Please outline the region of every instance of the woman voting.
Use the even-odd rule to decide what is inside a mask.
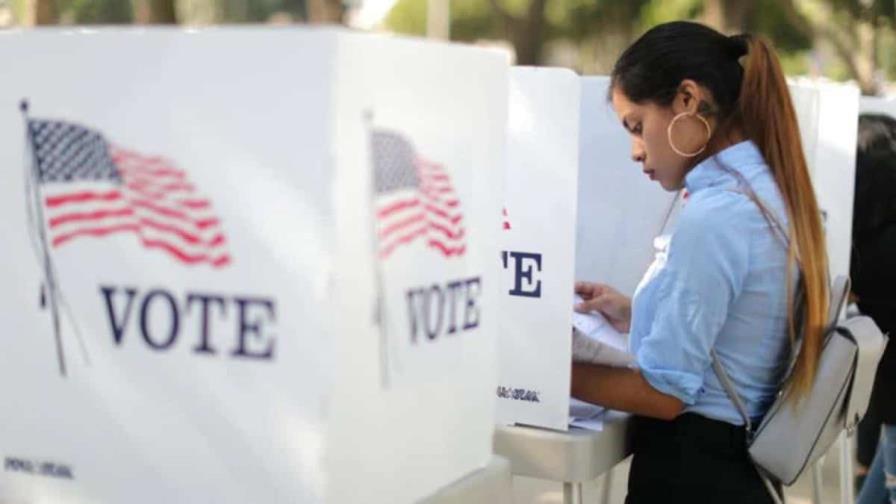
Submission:
[[[574,363],[572,375],[573,397],[633,414],[633,456],[628,485],[627,504],[665,502],[760,503],[773,501],[748,457],[744,422],[711,369],[711,351],[715,351],[757,426],[778,392],[795,332],[793,292],[802,281],[805,331],[797,359],[794,405],[813,381],[828,309],[827,261],[820,215],[803,152],[795,112],[776,53],[764,39],[746,34],[729,37],[697,23],[673,22],[652,28],[625,51],[613,68],[609,100],[632,141],[632,159],[641,165],[644,174],[669,191],[688,191],[676,228],[630,300],[610,286],[578,281],[576,291],[584,300],[576,310],[601,312],[617,329],[627,331],[635,365],[626,369]]]

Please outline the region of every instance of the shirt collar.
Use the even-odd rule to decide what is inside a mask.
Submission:
[[[747,140],[728,147],[701,162],[688,172],[685,178],[685,186],[688,192],[692,194],[704,188],[728,182],[734,178],[728,170],[732,170],[742,175],[748,180],[757,173],[766,169],[766,163],[756,144],[752,140]]]

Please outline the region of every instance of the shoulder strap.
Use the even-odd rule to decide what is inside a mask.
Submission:
[[[712,366],[720,382],[745,422],[746,432],[746,441],[748,446],[751,442],[752,432],[752,424],[746,409],[746,407],[734,388],[733,384],[724,369],[714,349],[711,349]],[[775,487],[771,479],[763,468],[754,464],[759,475],[769,495],[775,504],[784,504],[784,500]]]
[[[832,284],[830,292],[830,299],[828,319],[831,328],[835,327],[846,305],[851,286],[851,282],[848,276],[840,275],[835,278]]]
[[[710,350],[713,369],[722,386],[740,414],[746,425],[748,433],[752,432],[752,425],[745,405],[742,399],[737,392],[730,378],[724,368],[714,348]],[[835,327],[847,299],[850,287],[850,283],[848,277],[844,276],[838,276],[834,281],[831,291],[831,299],[829,313],[829,327]],[[791,367],[796,354],[795,351],[791,357]],[[793,297],[797,301],[800,297],[799,293]]]
[[[749,444],[753,426],[744,402],[737,392],[732,381],[725,370],[714,348],[710,348],[711,362],[714,372],[720,383],[743,419],[747,434],[747,441]],[[723,166],[723,168],[737,179],[739,183],[739,189],[732,191],[744,194],[759,208],[760,212],[772,228],[773,232],[780,238],[785,245],[789,246],[789,239],[787,231],[773,212],[769,210],[742,175],[735,170]]]
[[[752,425],[745,405],[738,393],[737,393],[731,380],[721,363],[714,348],[710,350],[713,369],[722,386],[740,414],[745,423],[748,440],[752,431]]]
[[[790,239],[788,230],[774,212],[770,210],[756,193],[750,184],[742,174],[737,171],[726,166],[722,165],[722,169],[733,176],[738,182],[738,188],[730,191],[742,194],[752,201],[759,209],[764,219],[768,222],[772,229],[774,234],[788,247],[790,246]]]

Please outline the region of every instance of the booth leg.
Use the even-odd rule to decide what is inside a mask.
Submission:
[[[582,482],[564,482],[563,487],[563,504],[583,504],[582,487]]]
[[[612,468],[606,472],[603,477],[603,487],[602,491],[601,504],[610,504],[610,500],[612,491],[613,474],[613,470]]]
[[[814,463],[811,469],[812,483],[812,500],[813,504],[822,504],[822,486],[823,484],[822,467],[824,456]]]

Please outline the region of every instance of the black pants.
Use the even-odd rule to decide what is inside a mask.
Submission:
[[[745,428],[714,420],[688,412],[671,422],[639,417],[634,418],[631,439],[634,454],[630,470],[626,504],[664,503],[723,504],[765,504],[774,502],[748,457],[745,442]]]

